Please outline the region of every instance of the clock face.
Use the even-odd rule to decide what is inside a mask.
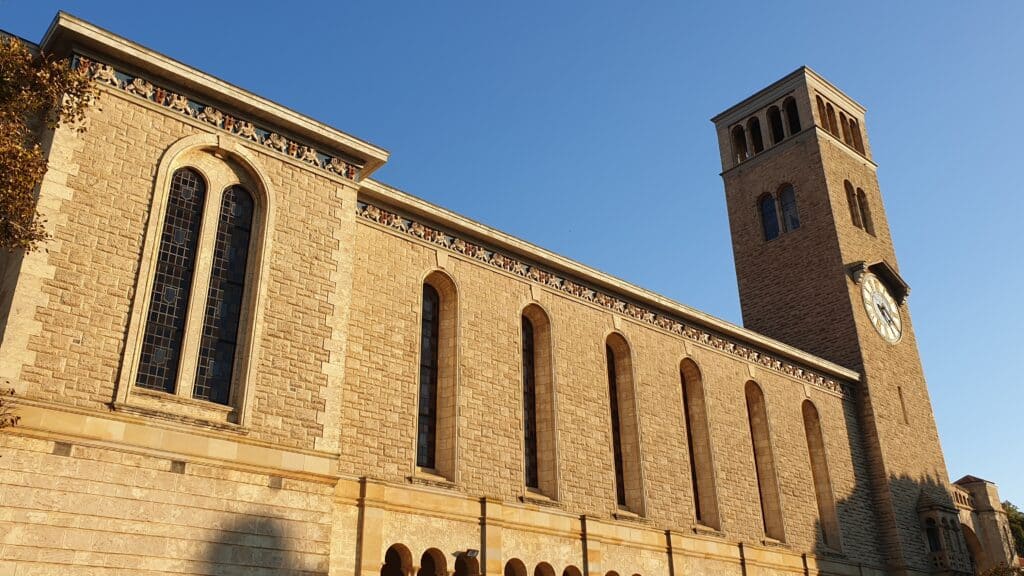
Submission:
[[[891,343],[895,343],[900,340],[902,333],[902,322],[898,305],[884,284],[874,275],[866,272],[861,279],[861,289],[864,305],[869,319],[876,330],[883,338]]]

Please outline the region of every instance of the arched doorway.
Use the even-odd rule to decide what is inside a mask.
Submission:
[[[441,551],[434,548],[431,548],[424,552],[421,558],[419,571],[417,572],[417,576],[447,576],[447,564],[445,556]]]
[[[405,546],[401,544],[394,544],[386,550],[384,563],[381,569],[381,576],[407,576],[412,569],[411,554]]]
[[[479,560],[476,558],[471,558],[464,553],[457,556],[454,567],[455,569],[454,576],[479,576]]]

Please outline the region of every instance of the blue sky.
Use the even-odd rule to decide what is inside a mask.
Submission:
[[[1024,460],[1020,449],[1023,395],[1018,329],[1024,324],[1020,219],[1024,215],[1018,154],[1024,129],[1019,109],[1024,87],[1024,3],[1010,0],[976,3],[942,0],[923,2],[612,2],[607,0],[487,2],[481,0],[338,2],[127,2],[0,0],[0,28],[38,41],[59,8],[390,150],[393,158],[375,177],[423,198],[730,321],[741,322],[716,141],[710,117],[799,66],[809,65],[868,108],[866,123],[903,275],[913,287],[910,304],[949,470],[953,480],[968,473],[998,482],[1003,497],[1024,505]]]

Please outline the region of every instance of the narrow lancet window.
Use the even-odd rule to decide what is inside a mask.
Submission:
[[[784,131],[784,126],[781,113],[778,107],[773,106],[768,109],[767,114],[769,125],[771,141],[773,145],[777,144],[783,140],[785,136]]]
[[[174,393],[196,256],[196,250],[207,185],[197,171],[187,168],[176,170],[172,177],[149,307],[136,383],[140,387]]]
[[[784,228],[787,232],[795,230],[800,227],[800,222],[794,188],[787,184],[780,190],[779,199],[782,210],[782,219]]]
[[[619,397],[615,354],[609,344],[606,349],[611,421],[611,425],[617,504],[621,507],[626,507],[627,503],[626,498],[624,474],[624,465],[622,448],[621,425],[619,407]]]
[[[796,102],[794,98],[790,97],[784,101],[783,106],[788,123],[790,135],[796,134],[801,131],[801,123]]]
[[[746,386],[747,411],[752,444],[756,477],[764,532],[767,537],[780,541],[785,539],[779,486],[777,480],[776,469],[764,396],[759,386],[751,380]]]
[[[686,359],[680,365],[684,420],[690,469],[696,520],[701,524],[716,529],[720,527],[710,439],[710,433],[701,374],[699,369],[693,361]]]
[[[755,117],[749,120],[747,126],[751,136],[753,151],[755,154],[760,153],[764,150],[764,144],[759,119]]]
[[[772,240],[778,237],[780,232],[778,216],[775,197],[770,194],[766,194],[759,200],[759,208],[762,224],[763,233],[766,241]]]
[[[859,228],[863,228],[860,209],[858,205],[858,200],[852,184],[848,181],[844,181],[844,187],[847,198],[848,206],[853,225]]]
[[[193,394],[195,398],[228,405],[230,394],[244,292],[254,206],[253,199],[247,190],[239,186],[232,186],[225,191],[222,199],[211,274],[199,352],[199,360]]]
[[[424,284],[423,291],[421,330],[420,373],[417,448],[417,466],[432,469],[436,468],[436,457],[439,359],[440,296],[437,290],[429,284]]]
[[[533,323],[523,315],[522,320],[523,393],[524,452],[526,486],[530,488],[539,489],[539,478],[536,383],[534,333]]]
[[[825,545],[834,550],[840,550],[839,526],[832,486],[819,414],[816,408],[809,400],[805,400],[802,407],[803,418],[816,499],[818,507],[820,528]]]
[[[732,135],[734,156],[736,163],[742,162],[749,157],[746,139],[746,132],[742,126],[735,126],[732,131]]]
[[[870,211],[869,203],[866,194],[862,189],[858,188],[857,191],[857,201],[860,212],[860,216],[864,229],[870,234],[875,235],[875,231]]]

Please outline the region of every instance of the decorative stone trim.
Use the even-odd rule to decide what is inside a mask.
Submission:
[[[358,180],[362,165],[350,160],[330,155],[311,147],[285,137],[280,134],[247,121],[227,114],[216,108],[153,84],[141,77],[133,76],[115,69],[111,66],[76,54],[73,59],[73,67],[85,69],[88,76],[98,83],[116,88],[167,108],[172,111],[207,123],[243,139],[251,141],[315,167],[350,180]]]
[[[490,266],[543,285],[548,288],[590,303],[695,342],[809,383],[830,392],[846,397],[852,394],[851,386],[719,334],[648,307],[635,304],[566,276],[559,275],[517,258],[492,249],[374,205],[359,201],[357,205],[357,215],[364,219],[468,257]]]

